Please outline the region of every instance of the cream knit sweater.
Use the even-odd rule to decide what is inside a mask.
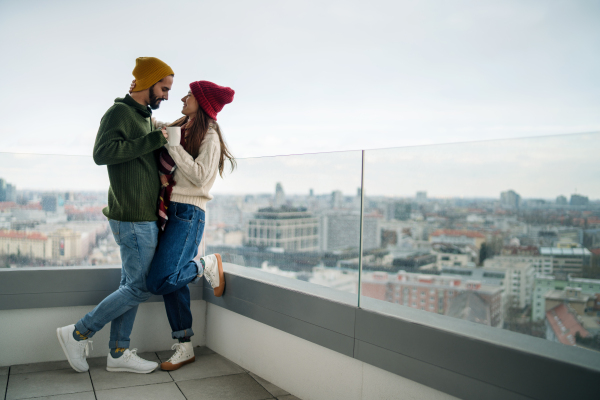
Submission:
[[[173,146],[166,145],[167,149],[177,166],[175,170],[174,177],[176,184],[173,188],[171,197],[171,201],[182,203],[190,204],[198,207],[205,211],[207,202],[213,198],[209,193],[218,174],[218,168],[220,156],[220,143],[218,135],[213,126],[210,126],[208,131],[201,145],[198,157],[195,160],[181,145]]]

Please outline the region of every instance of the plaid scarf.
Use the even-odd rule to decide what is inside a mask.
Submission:
[[[157,222],[160,232],[164,231],[167,221],[168,221],[167,210],[170,204],[170,201],[173,188],[176,184],[174,177],[174,173],[176,168],[176,164],[170,155],[166,147],[162,147],[159,153],[159,159],[158,166],[161,182],[158,205],[158,220]],[[181,135],[180,144],[185,147],[185,128],[181,127]]]

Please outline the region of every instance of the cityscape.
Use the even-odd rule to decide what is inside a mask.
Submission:
[[[361,294],[370,298],[547,339],[568,345],[600,350],[600,201],[581,194],[559,194],[553,199],[529,199],[510,189],[500,192],[497,198],[430,198],[425,190],[409,197],[363,196],[359,187],[352,195],[336,190],[329,193],[316,193],[312,188],[304,195],[286,195],[284,184],[277,181],[273,192],[238,195],[217,194],[208,204],[204,238],[199,251],[222,253],[224,261],[357,294],[359,266],[362,262]],[[107,203],[105,191],[65,192],[18,190],[18,183],[0,179],[0,267],[9,268],[56,266],[120,265],[119,250],[101,210]],[[363,218],[362,253],[360,258],[361,201]]]

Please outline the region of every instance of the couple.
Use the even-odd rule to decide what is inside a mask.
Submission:
[[[147,300],[152,294],[163,295],[167,315],[172,331],[172,338],[179,341],[171,348],[176,351],[169,360],[161,364],[162,370],[174,370],[195,360],[191,339],[193,335],[188,283],[198,283],[204,276],[213,288],[216,296],[222,296],[225,284],[220,254],[214,254],[196,259],[204,228],[206,202],[213,198],[209,193],[218,173],[221,177],[227,160],[234,169],[235,161],[228,150],[216,121],[218,112],[233,100],[234,90],[206,81],[191,82],[188,94],[182,98],[184,116],[170,125],[181,127],[181,142],[168,144],[168,134],[164,124],[155,122],[151,113],[169,96],[175,73],[167,64],[154,57],[137,58],[130,95],[117,99],[102,118],[93,151],[94,161],[99,165],[107,165],[110,183],[107,207],[103,210],[120,250],[122,262],[120,287],[75,324],[57,329],[57,336],[70,365],[79,373],[90,369],[86,360],[92,342],[90,338],[111,321],[107,371],[119,372],[151,373],[159,364],[138,357],[135,349],[129,349],[131,332],[139,304]]]

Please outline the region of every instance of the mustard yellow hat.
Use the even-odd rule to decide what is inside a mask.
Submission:
[[[153,85],[169,75],[174,75],[174,73],[170,66],[159,59],[154,57],[140,57],[136,59],[136,65],[132,73],[136,80],[136,85],[133,91],[136,92],[142,91],[149,88]]]

